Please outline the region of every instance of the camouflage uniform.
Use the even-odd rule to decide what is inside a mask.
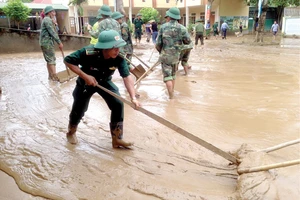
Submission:
[[[120,24],[115,20],[109,17],[105,18],[99,23],[99,25],[98,30],[94,31],[91,31],[90,33],[92,37],[97,38],[98,38],[100,33],[105,30],[116,30],[121,36],[121,33]]]
[[[41,47],[44,57],[48,65],[49,64],[55,65],[56,64],[55,60],[56,61],[54,45],[54,41],[58,44],[62,43],[61,42],[57,33],[54,28],[54,25],[52,20],[50,17],[46,16],[43,20],[41,26],[41,31],[39,39],[39,43]]]
[[[159,51],[160,55],[160,60],[162,64],[162,69],[164,78],[164,82],[172,80],[175,80],[176,77],[175,74],[178,69],[178,65],[180,57],[181,50],[183,44],[190,44],[191,40],[186,28],[182,28],[182,26],[176,21],[178,20],[171,19],[170,21],[162,25],[159,31],[156,46],[155,46],[158,51]]]
[[[180,58],[181,64],[184,68],[184,66],[189,66],[188,62],[191,50],[193,49],[194,45],[192,41],[191,42],[191,43],[187,45],[182,45],[182,49],[180,54]],[[181,27],[182,29],[186,29],[182,24]]]
[[[129,28],[126,22],[123,22],[121,25],[121,34],[122,38],[127,44],[123,47],[122,51],[126,54],[126,57],[130,60],[131,60],[133,51],[133,47],[131,35]],[[130,66],[130,64],[131,63],[127,62],[128,66]]]

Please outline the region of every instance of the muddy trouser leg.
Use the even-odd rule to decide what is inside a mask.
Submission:
[[[195,35],[195,45],[198,45],[199,35],[197,32]]]
[[[201,44],[202,46],[204,44],[203,39],[203,33],[200,33],[199,36]]]
[[[73,144],[77,144],[78,141],[76,135],[77,127],[84,114],[87,110],[90,99],[94,92],[93,88],[86,88],[82,85],[76,84],[76,86],[73,92],[73,96],[74,100],[71,112],[69,116],[69,120],[68,131],[66,134],[67,139],[69,143]]]
[[[128,143],[122,140],[123,136],[123,130],[124,110],[124,106],[123,102],[104,91],[99,88],[98,87],[97,92],[105,101],[111,111],[110,124],[109,122],[112,138],[112,144],[113,148],[122,147],[127,147],[132,145],[132,143]],[[120,95],[118,88],[112,81],[108,81],[106,82],[100,83],[100,85],[113,92],[118,95]]]

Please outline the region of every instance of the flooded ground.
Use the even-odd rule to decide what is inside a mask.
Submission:
[[[191,199],[219,200],[226,199],[234,199],[238,176],[236,167],[223,158],[202,147],[156,121],[126,105],[125,109],[124,138],[135,143],[133,150],[117,150],[111,148],[111,139],[109,131],[109,111],[104,101],[95,94],[91,101],[89,109],[78,129],[79,144],[75,146],[68,144],[65,137],[68,123],[68,117],[72,103],[72,94],[75,84],[75,79],[62,84],[48,81],[45,63],[40,52],[36,53],[10,54],[0,55],[0,84],[2,91],[0,98],[0,168],[3,172],[0,177],[0,199],[66,199],[70,200],[117,199],[174,199],[178,200]],[[192,68],[188,76],[184,75],[182,67],[179,68],[175,89],[175,99],[169,101],[165,86],[162,81],[161,71],[159,66],[138,85],[137,89],[141,96],[140,101],[144,108],[162,117],[202,139],[227,152],[235,152],[244,142],[257,149],[261,149],[300,138],[299,112],[300,104],[299,84],[300,60],[300,39],[286,39],[282,42],[272,43],[263,46],[250,44],[252,36],[239,37],[230,37],[226,40],[205,40],[205,47],[192,50],[190,61]],[[278,199],[298,199],[300,195],[300,166],[293,166],[271,170],[278,193]],[[268,164],[299,159],[300,148],[298,144],[268,154],[265,163]],[[148,63],[152,50],[151,45],[144,43],[134,51],[150,66],[154,64],[159,54],[155,52]],[[123,97],[129,98],[121,79],[116,71],[114,79]],[[57,52],[57,71],[65,70],[60,53]],[[19,188],[14,183],[6,174],[13,177]],[[134,64],[139,62],[134,58]]]

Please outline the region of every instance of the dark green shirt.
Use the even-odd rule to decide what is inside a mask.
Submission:
[[[204,25],[201,23],[200,23],[196,25],[195,29],[196,33],[203,33],[205,28],[204,29]]]
[[[87,74],[92,76],[95,77],[98,82],[111,80],[112,76],[117,68],[119,72],[121,77],[126,77],[130,75],[129,68],[125,60],[121,57],[112,58],[108,59],[104,59],[103,54],[101,49],[94,49],[93,45],[89,45],[89,46],[84,47],[65,57],[64,61],[71,64],[78,66],[80,65],[81,66],[81,70]]]
[[[135,29],[140,29],[141,31],[142,24],[144,24],[143,20],[141,19],[135,18],[137,19],[134,19],[133,23],[135,27]]]

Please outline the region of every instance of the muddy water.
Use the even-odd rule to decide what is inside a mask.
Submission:
[[[95,95],[91,100],[89,109],[78,129],[79,144],[75,146],[67,144],[65,137],[72,100],[71,94],[75,84],[75,79],[63,84],[48,82],[45,63],[40,53],[0,54],[0,84],[2,91],[0,102],[0,169],[14,178],[20,189],[30,194],[52,199],[179,199],[209,199],[216,200],[233,198],[237,183],[236,167],[221,157],[200,146],[163,125],[126,105],[125,109],[124,136],[135,144],[132,150],[116,150],[111,148],[111,140],[109,130],[109,111],[103,100]],[[175,99],[169,101],[159,66],[138,85],[137,89],[141,96],[140,101],[144,108],[156,114],[225,151],[233,152],[245,142],[258,150],[299,138],[299,110],[300,106],[299,91],[299,48],[290,48],[292,44],[300,41],[294,40],[288,47],[277,45],[257,46],[249,45],[246,37],[205,41],[204,48],[193,49],[190,60],[192,69],[187,77],[180,66],[175,87]],[[300,166],[272,170],[279,199],[297,199],[300,194]],[[299,144],[267,154],[266,164],[298,159],[300,154]],[[135,51],[147,62],[152,49],[144,44]],[[123,97],[128,97],[117,71],[114,79]],[[57,52],[57,72],[65,69],[62,63],[62,56]],[[150,62],[150,66],[157,60],[158,54],[154,53]]]

